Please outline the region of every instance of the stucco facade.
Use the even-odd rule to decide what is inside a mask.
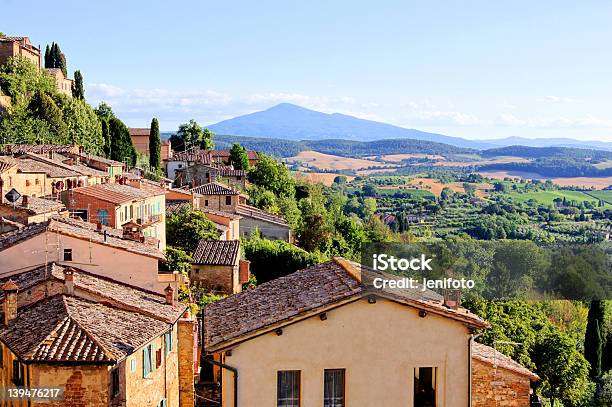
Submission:
[[[84,270],[128,284],[161,293],[165,287],[164,283],[158,282],[158,258],[142,255],[106,245],[93,243],[86,239],[66,235],[55,232],[45,232],[40,234],[6,249],[0,253],[0,269],[5,277],[22,271],[49,261],[56,261],[63,264],[69,264]],[[66,249],[71,249],[72,261],[68,262],[63,262],[63,254]]]
[[[325,321],[317,315],[282,328],[282,334],[278,335],[273,328],[268,332],[232,347],[231,356],[224,355],[223,362],[238,370],[238,404],[249,406],[276,406],[277,386],[277,371],[299,370],[301,374],[301,406],[323,405],[323,377],[325,369],[345,369],[346,405],[366,407],[376,406],[395,407],[414,406],[414,371],[420,367],[436,367],[436,407],[465,407],[468,402],[468,329],[461,323],[452,319],[431,314],[421,318],[417,309],[380,298],[373,305],[364,298],[327,311]],[[222,369],[223,407],[233,406],[233,372]]]

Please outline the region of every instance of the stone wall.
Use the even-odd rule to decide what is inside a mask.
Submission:
[[[58,407],[62,406],[79,407],[100,407],[109,405],[109,371],[107,366],[95,366],[79,365],[73,366],[41,365],[37,364],[28,367],[30,371],[31,379],[30,387],[60,387],[64,388],[64,399],[55,401],[43,402],[36,402],[31,405],[38,407]]]
[[[190,407],[194,406],[195,393],[194,384],[195,374],[197,367],[197,325],[192,317],[179,319],[178,324],[178,351],[179,389],[180,407]]]
[[[251,232],[257,229],[261,233],[262,237],[272,240],[278,240],[291,241],[291,234],[290,230],[287,226],[283,226],[263,220],[242,215],[244,216],[240,220],[240,235],[244,237],[250,236]]]
[[[192,270],[190,274],[190,282],[194,285],[225,294],[231,294],[241,292],[241,286],[239,283],[239,274],[238,265],[228,266],[192,265]]]
[[[527,377],[506,369],[499,368],[495,369],[493,365],[481,361],[473,358],[472,373],[472,380],[473,392],[472,397],[473,403],[473,407],[486,407],[490,406],[509,407],[529,407],[530,403],[530,379]]]

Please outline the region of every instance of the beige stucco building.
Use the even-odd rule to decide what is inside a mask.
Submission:
[[[485,321],[463,309],[454,309],[444,306],[439,298],[416,299],[396,293],[370,292],[362,284],[359,266],[337,257],[332,261],[277,279],[210,305],[205,309],[204,322],[205,327],[204,350],[210,362],[204,375],[210,382],[221,381],[223,406],[250,405],[256,406],[289,405],[317,406],[334,399],[342,405],[359,406],[425,406],[464,407],[468,404],[469,378],[468,368],[470,335],[474,329],[487,327]]]

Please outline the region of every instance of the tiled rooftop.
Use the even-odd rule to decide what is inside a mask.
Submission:
[[[81,175],[76,171],[72,169],[68,169],[62,166],[54,165],[30,158],[18,158],[17,161],[18,168],[20,172],[29,173],[43,173],[52,178],[58,178],[77,177]]]
[[[40,223],[29,225],[21,229],[5,233],[0,235],[0,251],[4,250],[20,242],[42,233],[46,230],[62,233],[66,235],[88,240],[95,243],[111,246],[134,253],[157,258],[163,260],[165,258],[162,252],[155,246],[119,237],[120,231],[104,227],[107,232],[106,240],[102,231],[96,231],[97,226],[94,224],[75,219],[52,216],[48,221]]]
[[[192,256],[193,260],[191,263],[201,265],[213,265],[232,266],[238,264],[238,260],[240,255],[240,244],[239,240],[219,241],[221,240],[200,240]]]
[[[104,201],[119,204],[147,198],[158,195],[163,195],[164,191],[160,188],[156,191],[141,189],[128,185],[124,185],[117,183],[107,183],[87,186],[78,188],[72,190],[74,194],[83,194]]]
[[[52,144],[7,144],[2,151],[2,154],[8,154],[6,155],[17,154],[31,153],[40,154],[45,154],[52,152],[63,154],[72,153],[78,153],[79,149],[78,145],[74,145],[66,144],[68,145]]]
[[[28,196],[28,203],[27,207],[23,207],[23,195],[15,202],[15,206],[11,203],[5,202],[2,204],[11,208],[14,206],[16,210],[26,211],[32,214],[41,214],[60,211],[65,209],[65,206],[60,202],[48,199]],[[4,200],[4,197],[0,197],[0,200]]]
[[[130,137],[131,136],[149,136],[150,134],[150,128],[129,128]]]
[[[357,299],[371,292],[361,282],[361,270],[359,265],[340,258],[336,258],[331,261],[304,269],[291,274],[262,284],[254,288],[210,304],[204,309],[204,343],[207,351],[217,350],[230,343],[245,338],[270,326],[289,321],[311,311],[321,309],[343,300]],[[401,293],[380,291],[379,295],[384,295],[406,304],[468,323],[477,327],[487,327],[486,321],[464,309],[453,310],[446,307],[440,301],[431,298],[439,298],[437,294],[421,299],[414,299],[413,294],[405,295]]]
[[[493,348],[489,346],[475,342],[472,342],[472,356],[473,358],[500,368],[515,372],[521,375],[529,377],[531,381],[537,381],[541,380],[539,376],[507,356]]]
[[[240,193],[239,191],[220,183],[214,182],[209,183],[205,184],[190,189],[190,191],[203,195],[239,195]]]
[[[266,221],[276,223],[283,226],[288,226],[287,222],[283,218],[279,216],[274,215],[259,208],[253,206],[242,204],[236,205],[236,213],[244,217],[249,217]]]

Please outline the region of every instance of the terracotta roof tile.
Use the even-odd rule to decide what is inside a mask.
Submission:
[[[11,203],[5,202],[1,204],[9,208],[14,208],[19,211],[25,211],[31,214],[41,214],[61,211],[65,209],[65,206],[60,202],[48,199],[28,196],[28,206],[23,208],[23,195],[15,202],[15,206]],[[0,201],[4,201],[4,197],[0,197]]]
[[[246,338],[271,326],[281,325],[309,312],[324,308],[341,301],[373,294],[361,282],[361,274],[368,272],[357,269],[346,271],[359,265],[337,257],[332,261],[317,265],[262,284],[254,288],[207,305],[204,310],[204,344],[207,351],[217,350],[232,343]],[[377,294],[419,309],[424,309],[480,327],[487,327],[486,321],[464,309],[454,310],[446,308],[441,302],[432,300],[441,296],[434,293],[423,299],[415,298],[414,293],[406,294],[377,291]]]
[[[227,186],[223,184],[215,182],[204,184],[190,189],[190,191],[203,195],[239,195],[240,193],[239,191],[233,188]]]
[[[514,372],[521,375],[529,377],[531,381],[537,381],[541,380],[539,376],[507,356],[493,348],[489,346],[475,342],[472,342],[472,357],[488,364]]]
[[[232,266],[238,264],[238,260],[240,255],[240,241],[238,240],[221,241],[217,240],[200,240],[192,256],[193,260],[191,263],[201,265],[215,265]]]
[[[150,134],[150,128],[129,128],[130,137],[131,136],[149,136]]]
[[[76,145],[64,144],[66,145],[56,144],[8,144],[3,147],[2,154],[21,154],[28,153],[45,154],[52,152],[63,154],[70,153],[78,153],[79,147]]]
[[[72,169],[68,169],[61,166],[54,165],[30,158],[17,158],[18,171],[26,173],[44,173],[53,178],[58,178],[77,177],[81,175],[76,171]]]
[[[278,224],[284,226],[288,226],[287,222],[283,218],[279,216],[274,215],[261,209],[257,208],[253,206],[242,204],[236,205],[236,213],[244,217],[248,217],[266,221]]]
[[[165,192],[160,187],[158,191],[136,188],[129,185],[124,185],[117,183],[109,183],[105,184],[99,184],[76,188],[72,190],[74,194],[83,194],[104,201],[116,204],[120,204],[159,195],[163,195]]]
[[[96,230],[97,226],[91,223],[82,221],[77,219],[65,218],[58,216],[52,216],[48,221],[40,223],[29,225],[21,229],[5,233],[0,235],[0,251],[4,250],[41,233],[47,230],[61,233],[66,235],[88,240],[94,243],[106,245],[114,247],[134,253],[157,258],[161,260],[165,259],[163,253],[155,246],[120,237],[121,230],[119,231],[105,227],[100,231]],[[106,231],[106,239],[104,236],[104,231]]]

